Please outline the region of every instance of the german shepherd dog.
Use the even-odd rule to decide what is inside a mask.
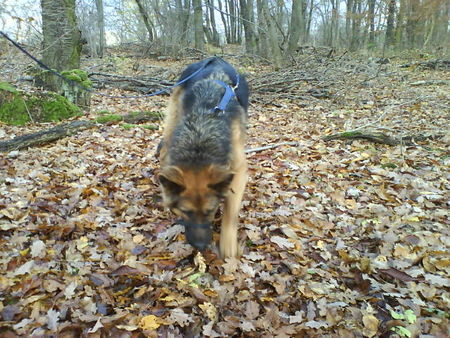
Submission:
[[[185,227],[185,235],[188,242],[197,249],[204,250],[212,240],[212,223],[220,204],[224,200],[223,217],[221,222],[220,243],[220,253],[223,258],[237,256],[240,252],[237,241],[238,216],[247,178],[247,165],[244,151],[249,91],[247,81],[230,64],[218,57],[212,57],[188,66],[181,75],[180,82],[185,81],[173,91],[166,116],[162,143],[159,155],[161,167],[159,181],[161,186],[164,205],[181,218],[181,222]]]

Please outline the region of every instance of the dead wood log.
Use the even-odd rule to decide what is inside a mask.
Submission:
[[[425,135],[411,135],[395,138],[386,134],[379,132],[369,132],[351,131],[346,132],[338,133],[322,137],[323,141],[338,140],[345,140],[362,139],[370,141],[375,143],[391,145],[393,146],[402,144],[407,145],[414,145],[416,141],[423,141],[429,139],[437,139],[442,138],[445,134]]]
[[[150,122],[159,121],[161,117],[160,113],[146,112],[141,112],[141,113],[125,115],[115,121],[102,122],[98,120],[86,120],[74,121],[67,123],[61,124],[52,128],[34,133],[19,136],[7,141],[0,141],[0,152],[6,152],[14,150],[18,150],[50,143],[68,136],[71,136],[86,129],[92,128],[100,124],[109,123],[107,124],[121,122],[121,121],[132,124],[137,124],[145,122]]]
[[[30,134],[19,136],[7,141],[0,141],[0,151],[3,152],[22,149],[51,142],[65,137],[70,136],[80,131],[85,129],[90,128],[95,124],[89,121],[72,121],[72,122],[59,125],[55,127],[45,130]]]

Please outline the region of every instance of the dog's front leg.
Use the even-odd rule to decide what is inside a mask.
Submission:
[[[245,187],[247,180],[247,165],[245,162],[237,169],[230,186],[230,190],[225,199],[224,210],[221,227],[220,240],[220,253],[222,258],[233,257],[237,256],[241,253],[238,247],[237,239],[238,227],[238,218]]]

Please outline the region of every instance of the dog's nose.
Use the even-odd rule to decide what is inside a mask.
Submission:
[[[204,242],[192,242],[194,243],[190,243],[193,247],[200,251],[202,251],[206,249],[209,244],[210,243]]]
[[[187,240],[192,246],[201,251],[202,251],[211,243],[212,239],[212,228],[211,224],[205,223],[206,224],[185,223],[185,235]]]

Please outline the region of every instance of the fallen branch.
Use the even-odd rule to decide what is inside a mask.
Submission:
[[[450,85],[450,80],[429,80],[427,81],[423,80],[419,80],[421,81],[411,82],[410,85],[413,86],[420,86],[437,85]]]
[[[292,142],[283,142],[271,145],[259,147],[258,148],[246,149],[245,152],[246,153],[258,152],[261,151],[276,148],[281,146],[288,145],[297,146],[298,144],[298,142],[290,141]]]
[[[364,139],[375,143],[391,145],[393,146],[402,144],[407,145],[414,145],[414,141],[423,141],[429,139],[437,139],[442,138],[445,134],[427,135],[412,135],[404,136],[399,138],[395,138],[380,132],[371,132],[350,131],[330,135],[322,137],[323,141],[337,140],[343,140]]]
[[[123,89],[145,93],[148,93],[152,91],[167,88],[173,85],[173,82],[164,79],[153,77],[145,76],[135,77],[97,72],[89,73],[90,80],[93,81],[96,87],[103,87],[106,85]]]
[[[6,152],[14,150],[18,150],[41,145],[49,143],[68,136],[71,136],[83,130],[91,128],[103,123],[96,121],[83,120],[85,121],[74,121],[67,123],[61,124],[52,128],[34,133],[16,137],[13,139],[5,141],[0,141],[0,152]],[[114,121],[114,123],[123,121],[132,124],[147,122],[158,121],[162,118],[159,113],[153,113],[144,112],[136,114],[123,115],[120,120]],[[107,124],[112,122],[103,122]]]

